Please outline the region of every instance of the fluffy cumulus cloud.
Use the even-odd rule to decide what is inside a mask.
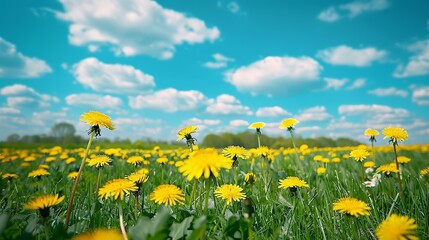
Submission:
[[[14,84],[9,86],[5,86],[4,88],[0,89],[0,96],[4,96],[7,97],[6,101],[8,107],[13,108],[38,108],[49,107],[53,103],[57,103],[60,101],[57,97],[45,94],[42,94],[31,88],[25,85],[19,84]]]
[[[240,119],[234,119],[236,120],[232,120],[229,122],[229,126],[234,127],[241,127],[246,126],[246,127],[250,125],[248,121]]]
[[[204,67],[215,69],[217,69],[227,67],[228,62],[234,61],[234,59],[230,58],[227,57],[219,53],[215,53],[217,54],[213,54],[213,61],[211,61],[204,63]]]
[[[338,109],[338,113],[344,116],[357,117],[366,117],[367,121],[374,125],[379,124],[383,125],[401,122],[402,121],[410,116],[410,113],[406,109],[400,108],[393,108],[389,106],[383,105],[379,105],[375,104],[371,105],[360,104],[358,105],[340,105]]]
[[[408,96],[408,92],[404,90],[398,89],[395,87],[390,87],[388,88],[379,88],[372,90],[368,91],[368,93],[377,96],[382,97],[393,96],[400,97],[404,98]]]
[[[274,107],[265,107],[259,108],[256,112],[256,116],[259,117],[275,117],[291,115],[291,114],[281,107],[277,106],[272,106]]]
[[[400,64],[395,70],[393,74],[394,77],[401,78],[418,76],[429,75],[429,39],[424,41],[420,41],[409,46],[406,48],[410,51],[415,53],[410,58],[406,65]]]
[[[327,111],[325,106],[316,106],[301,111],[300,113],[293,117],[295,118],[301,122],[312,121],[324,121],[332,117]]]
[[[107,64],[102,62],[95,58],[87,58],[74,65],[73,72],[78,82],[98,92],[131,94],[135,94],[150,91],[155,87],[154,77],[128,65],[114,64]]]
[[[390,6],[389,0],[358,0],[356,1],[336,6],[331,6],[329,7],[318,15],[318,19],[322,21],[329,22],[334,22],[339,20],[344,17],[353,18],[365,13],[370,12],[384,10]]]
[[[22,112],[18,109],[13,108],[9,107],[1,107],[0,110],[0,114],[18,114]]]
[[[387,54],[387,52],[383,50],[379,50],[373,47],[370,47],[358,49],[354,49],[348,46],[344,45],[339,46],[319,51],[318,50],[317,57],[330,64],[335,65],[343,65],[361,67],[369,66],[375,61],[383,59]]]
[[[41,76],[52,71],[49,65],[44,61],[40,59],[33,57],[28,57],[17,51],[15,45],[7,41],[0,37],[0,78],[33,78]]]
[[[145,54],[164,59],[170,59],[174,54],[176,46],[184,43],[193,44],[216,40],[220,35],[220,31],[215,27],[207,27],[205,22],[195,17],[190,17],[185,14],[169,9],[165,8],[155,1],[149,0],[132,0],[128,1],[116,0],[109,1],[87,0],[60,0],[64,8],[64,12],[57,12],[58,18],[71,23],[69,30],[69,40],[71,44],[78,46],[87,46],[91,51],[95,51],[104,46],[111,46],[117,55],[133,56],[139,54]]]
[[[108,95],[104,95],[92,94],[82,93],[84,94],[72,94],[67,96],[66,98],[66,102],[68,105],[82,107],[102,109],[115,109],[119,108],[122,104],[122,100],[119,98]]]
[[[412,101],[418,105],[425,106],[429,106],[429,86],[417,86],[413,85],[410,87],[412,91]]]
[[[188,111],[195,110],[205,105],[207,101],[206,96],[202,93],[196,90],[182,91],[172,88],[168,88],[166,89],[160,90],[149,94],[139,95],[135,97],[129,97],[129,104],[131,108],[136,109],[154,109],[172,113],[180,111]]]
[[[249,92],[253,94],[276,95],[288,95],[302,91],[318,88],[323,84],[318,77],[322,68],[318,62],[312,58],[304,56],[298,58],[286,56],[285,57],[269,56],[247,66],[243,66],[237,69],[231,70],[226,73],[226,81],[232,84],[240,91],[245,92]]]
[[[253,113],[248,106],[246,106],[242,105],[240,101],[233,96],[227,94],[223,94],[218,96],[217,95],[216,99],[211,99],[207,101],[208,105],[206,109],[206,112],[210,114],[221,115],[252,115]]]
[[[359,78],[354,81],[353,82],[347,89],[351,90],[361,88],[365,86],[366,84],[366,79],[362,78]]]
[[[324,78],[324,80],[326,83],[326,89],[331,89],[338,90],[344,86],[348,81],[349,80],[345,78],[341,79],[329,78]]]

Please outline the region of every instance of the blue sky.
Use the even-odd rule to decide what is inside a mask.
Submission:
[[[249,123],[260,121],[268,123],[263,133],[275,136],[288,134],[278,128],[280,120],[290,117],[298,119],[297,133],[302,136],[348,137],[365,142],[364,131],[368,126],[379,130],[391,125],[404,127],[410,134],[409,143],[427,143],[429,131],[429,3],[425,0],[399,1],[380,0],[334,1],[282,1],[278,0],[256,1],[219,1],[183,0],[179,1],[119,0],[102,1],[90,0],[0,1],[0,140],[13,133],[26,134],[48,133],[54,123],[64,121],[74,124],[81,135],[88,127],[79,122],[80,114],[93,109],[110,115],[118,128],[114,131],[103,130],[102,136],[136,139],[147,138],[172,140],[181,127],[192,124],[199,126],[198,139],[209,133],[245,131]]]

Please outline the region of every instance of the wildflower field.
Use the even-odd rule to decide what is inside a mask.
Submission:
[[[368,136],[369,144],[356,147],[313,148],[303,145],[292,148],[268,149],[260,139],[260,135],[264,134],[264,122],[253,123],[248,127],[255,130],[255,141],[259,146],[250,150],[237,146],[231,146],[224,149],[199,148],[192,134],[199,130],[193,125],[178,131],[178,141],[183,141],[183,148],[167,149],[156,147],[149,149],[99,148],[96,137],[102,131],[114,130],[114,125],[108,116],[93,111],[82,115],[82,120],[90,125],[88,146],[74,149],[65,149],[61,147],[31,149],[7,148],[0,149],[0,189],[1,193],[0,228],[0,239],[254,239],[429,239],[429,145],[407,145],[408,134],[404,129],[386,126],[380,134],[374,129],[361,129]],[[278,126],[289,133],[294,144],[294,129],[299,127],[297,119],[286,119]],[[385,146],[373,147],[374,141],[385,142]]]

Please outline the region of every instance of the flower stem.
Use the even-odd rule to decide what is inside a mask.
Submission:
[[[402,201],[404,201],[403,187],[402,184],[401,172],[399,166],[399,164],[397,158],[397,154],[396,145],[398,145],[394,142],[393,144],[394,152],[396,167],[398,169],[397,180],[399,185],[401,197]]]
[[[194,182],[191,194],[191,197],[190,206],[194,205],[194,209],[196,208],[195,199],[195,194],[197,186],[197,179],[194,179]]]
[[[375,152],[374,145],[374,141],[371,141],[372,153],[372,159],[374,163],[375,166],[376,164]]]
[[[298,165],[300,172],[303,172],[303,169],[300,158],[299,159],[298,151],[296,147],[295,142],[294,134],[292,130],[288,131],[290,132],[291,137],[294,149],[296,159],[298,163]]]
[[[95,194],[95,198],[97,199],[99,187],[99,183],[101,178],[101,170],[99,167],[98,171],[98,175],[96,185]]]
[[[122,208],[122,204],[119,204],[119,214],[120,226],[121,230],[124,240],[128,240],[127,234],[126,233],[123,221],[123,215]]]
[[[92,131],[88,142],[87,147],[84,153],[81,164],[79,169],[78,174],[75,180],[75,182],[73,186],[71,194],[70,199],[67,210],[66,220],[65,225],[67,227],[69,223],[71,212],[73,204],[74,198],[76,192],[77,186],[79,182],[85,163],[90,148],[95,134],[95,131]]]
[[[206,192],[205,199],[204,214],[207,215],[208,211],[208,203],[210,188],[211,180],[210,178],[205,180],[205,188]]]
[[[257,133],[258,147],[261,147],[260,134],[261,133]]]
[[[361,165],[361,179],[363,183],[365,180],[365,172],[364,167],[362,162]]]

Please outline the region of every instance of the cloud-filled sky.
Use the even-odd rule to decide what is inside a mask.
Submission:
[[[283,118],[293,117],[301,122],[295,127],[298,134],[305,137],[323,136],[352,138],[365,142],[364,130],[369,127],[380,130],[388,126],[400,126],[408,130],[410,137],[408,143],[427,143],[429,131],[429,10],[429,2],[425,0],[398,1],[384,0],[324,1],[301,1],[185,0],[181,1],[119,0],[19,0],[0,2],[0,141],[12,133],[25,134],[48,133],[54,123],[64,121],[74,124],[83,136],[88,127],[79,122],[80,114],[92,110],[99,111],[111,116],[117,127],[115,131],[103,130],[102,135],[109,138],[154,139],[173,140],[180,127],[193,124],[199,127],[197,139],[208,133],[245,131],[250,123],[260,121],[268,123],[263,133],[275,136],[288,134],[277,127]]]

